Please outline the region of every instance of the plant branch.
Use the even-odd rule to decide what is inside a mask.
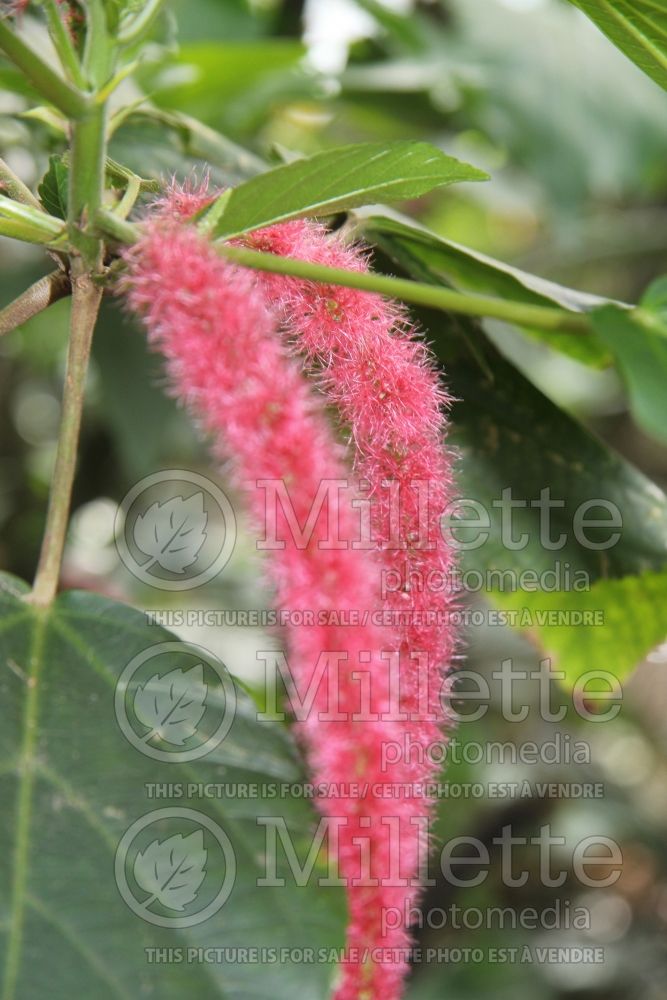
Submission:
[[[103,0],[88,0],[86,5],[87,13],[87,29],[83,60],[85,72],[92,86],[98,91],[97,99],[99,102],[99,92],[106,82],[111,74],[114,51],[108,32],[106,9]]]
[[[65,233],[64,222],[46,213],[40,205],[39,210],[24,202],[19,202],[0,194],[0,235],[8,236],[28,242],[43,244],[51,244]]]
[[[141,229],[136,225],[126,221],[121,218],[115,213],[105,209],[100,209],[97,213],[95,221],[97,227],[100,232],[110,237],[115,241],[121,244],[130,245],[138,241],[141,235]]]
[[[69,32],[60,13],[56,0],[41,0],[45,11],[50,34],[55,48],[63,68],[75,86],[81,89],[86,89],[86,81],[81,66],[80,61]]]
[[[0,311],[0,336],[10,332],[47,308],[52,304],[70,294],[71,290],[71,285],[69,277],[64,271],[57,270],[42,278],[31,286],[16,299]]]
[[[102,242],[90,226],[91,220],[101,203],[104,186],[106,114],[106,107],[102,105],[97,107],[83,119],[74,125],[71,148],[71,164],[69,178],[68,223],[70,240],[73,246],[83,257],[93,271],[99,270],[102,254]]]
[[[91,343],[103,292],[99,277],[103,269],[104,243],[91,224],[102,203],[106,153],[106,103],[95,94],[86,102],[85,111],[72,121],[67,224],[70,243],[72,301],[67,369],[63,399],[63,409],[53,477],[50,490],[45,531],[35,580],[30,599],[36,606],[49,606],[53,601],[57,591],[69,516]],[[108,33],[105,10],[102,0],[90,0],[86,5],[88,17],[84,70],[92,85],[98,90],[113,70],[114,50]]]
[[[37,606],[49,606],[56,596],[66,536],[76,463],[87,372],[93,333],[99,310],[103,289],[97,286],[81,261],[75,262],[77,270],[72,279],[72,304],[69,347],[63,401],[63,409],[54,470],[49,499],[45,531],[36,575],[30,601]]]
[[[124,195],[116,207],[115,212],[119,218],[125,220],[132,210],[141,192],[142,181],[140,177],[136,175],[129,179]]]
[[[32,192],[11,169],[4,160],[0,157],[0,189],[6,193],[11,199],[30,206],[40,211],[44,211],[42,205]]]
[[[214,245],[221,256],[244,267],[297,277],[326,284],[344,286],[399,299],[417,305],[483,318],[492,318],[521,326],[540,329],[556,333],[592,333],[592,327],[586,314],[570,312],[559,308],[534,305],[480,295],[460,292],[447,288],[370,272],[355,272],[257,251],[217,241]],[[140,229],[107,211],[97,213],[97,223],[100,229],[121,244],[132,244],[140,238]]]
[[[76,120],[86,113],[88,101],[85,95],[72,86],[57,73],[31,48],[16,34],[12,31],[4,19],[0,17],[0,49],[24,74],[41,96],[69,117]]]
[[[225,258],[248,268],[289,275],[327,284],[344,286],[399,299],[417,305],[483,318],[493,318],[520,326],[531,327],[553,332],[584,333],[593,332],[586,314],[575,313],[556,308],[541,306],[457,291],[448,288],[370,272],[354,272],[216,242],[216,247]]]

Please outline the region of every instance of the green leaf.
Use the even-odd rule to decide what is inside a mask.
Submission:
[[[653,312],[663,321],[667,323],[667,276],[663,276],[654,280],[643,293],[640,304],[643,309]]]
[[[371,143],[340,147],[283,165],[251,179],[233,190],[225,211],[214,230],[215,237],[225,239],[281,221],[307,216],[330,215],[373,202],[416,198],[435,188],[461,181],[487,180],[486,174],[445,154],[431,144],[422,142],[397,142],[388,145]]]
[[[651,303],[658,303],[657,288],[651,287],[637,310],[629,311],[610,305],[593,312],[593,322],[599,336],[613,354],[626,384],[632,413],[641,427],[651,436],[662,443],[667,443],[667,317],[656,308],[651,308]],[[660,286],[664,290],[663,279]]]
[[[516,624],[520,629],[529,631],[543,652],[552,659],[553,667],[565,673],[564,684],[570,688],[589,671],[599,669],[609,672],[621,681],[632,672],[650,651],[667,639],[667,573],[646,573],[613,580],[599,580],[592,585],[589,591],[579,593],[569,592],[500,593],[493,595],[493,601],[502,608],[516,613]]]
[[[487,537],[475,527],[453,529],[459,543],[481,539],[481,544],[461,552],[462,589],[485,596],[505,610],[528,613],[511,624],[531,629],[548,655],[555,655],[557,668],[564,671],[571,686],[582,673],[600,663],[621,678],[634,668],[643,656],[666,636],[665,600],[667,553],[667,497],[660,488],[553,403],[483,337],[476,321],[421,311],[417,316],[444,367],[446,383],[455,400],[451,412],[450,441],[458,450],[457,494],[480,504]],[[605,626],[552,626],[536,612],[559,611],[603,611]],[[410,254],[399,255],[395,244],[393,257],[416,280],[438,282],[438,269]],[[516,504],[511,515],[511,545],[503,528],[503,491],[509,491],[506,498]],[[657,310],[665,305],[665,286],[655,285],[643,300]],[[620,516],[620,526],[591,526],[591,519],[608,520]],[[479,508],[460,511],[461,516],[479,520]],[[586,521],[585,532],[575,531],[578,516]]]
[[[465,564],[468,568],[537,574],[546,587],[568,589],[575,583],[575,573],[585,574],[589,581],[662,569],[667,562],[667,498],[660,488],[542,394],[520,372],[489,345],[483,343],[477,359],[472,354],[448,361],[445,366],[448,387],[457,399],[452,412],[452,439],[461,451],[458,494],[479,500],[490,515],[490,538],[479,548],[465,552]],[[601,548],[579,542],[574,527],[578,510],[587,519],[610,520],[617,510],[623,523],[617,543]],[[524,504],[511,515],[515,538],[525,533],[528,541],[521,548],[511,548],[503,541],[501,508],[494,505],[510,487],[512,498]],[[540,492],[549,487],[551,499],[563,504],[550,513],[551,539],[564,539],[559,549],[544,546],[541,528]],[[585,534],[596,545],[602,545],[617,532],[612,528],[587,528]],[[427,328],[440,355],[449,360],[449,352],[432,325]],[[604,511],[588,504],[601,499]]]
[[[39,185],[38,190],[41,202],[50,214],[64,220],[67,215],[68,193],[68,182],[69,170],[62,155],[56,154],[49,157],[49,168]]]
[[[661,0],[569,0],[586,14],[610,40],[658,84],[667,90],[667,10]]]
[[[279,851],[278,872],[285,886],[256,886],[263,872],[267,838],[258,818],[275,817],[284,821],[303,865],[317,821],[312,805],[292,789],[304,781],[299,759],[287,731],[278,723],[259,722],[250,696],[232,682],[219,663],[220,674],[204,675],[213,723],[201,722],[201,655],[133,610],[90,593],[67,592],[48,610],[37,610],[24,601],[25,585],[3,576],[0,585],[0,789],[4,810],[0,847],[0,954],[5,962],[4,999],[63,1000],[75,995],[111,1000],[149,996],[172,1000],[192,995],[207,1000],[290,1000],[297,995],[326,1000],[335,970],[332,964],[245,962],[217,957],[151,961],[149,948],[341,947],[345,911],[340,890],[314,885],[323,870],[320,861],[306,885],[297,885]],[[152,688],[137,719],[155,704],[162,720],[169,697],[190,711],[186,679],[191,671],[195,711],[189,721],[214,733],[229,704],[237,703],[230,730],[206,757],[186,762],[153,759],[125,737],[113,705],[136,704],[142,683]],[[124,836],[134,823],[159,809],[191,809],[204,819],[183,829],[161,817],[136,844],[134,867],[121,868],[130,884],[130,898],[147,905],[146,912],[171,917],[198,894],[215,893],[231,868],[203,823],[209,820],[227,837],[236,860],[236,875],[228,900],[203,923],[182,928],[157,926],[132,910],[116,884],[113,865]],[[175,898],[163,890],[191,835],[191,867]],[[117,686],[122,673],[138,654],[149,655],[139,672]],[[289,791],[272,797],[265,789],[285,782]],[[210,783],[208,795],[187,788],[200,782]],[[153,660],[157,643],[176,644]],[[130,724],[141,740],[146,725]]]
[[[442,363],[446,384],[453,398],[450,435],[460,457],[457,466],[457,495],[480,502],[489,516],[488,538],[478,548],[468,548],[463,555],[463,571],[482,572],[481,589],[476,578],[466,582],[471,590],[498,588],[497,573],[509,572],[519,587],[524,585],[521,574],[549,574],[548,587],[568,589],[575,582],[630,575],[663,568],[667,562],[667,495],[653,482],[540,392],[483,334],[480,325],[471,319],[418,310],[417,318]],[[588,519],[608,517],[617,510],[623,522],[619,539],[611,547],[599,548],[580,543],[573,528],[578,511]],[[512,498],[524,504],[512,513],[515,536],[527,534],[526,543],[518,548],[505,545],[502,529],[502,490],[511,489]],[[541,491],[549,487],[551,499],[563,503],[551,511],[552,537],[566,536],[561,547],[553,550],[542,543],[540,500]],[[401,269],[417,280],[440,283],[428,266],[408,257],[400,261]],[[589,541],[603,545],[613,532],[608,527],[586,528]],[[598,499],[609,505],[606,514],[585,506]],[[496,574],[486,585],[488,570]]]
[[[414,222],[398,215],[380,214],[373,208],[367,212],[356,213],[363,236],[380,247],[391,257],[409,267],[426,267],[431,276],[460,290],[477,292],[524,303],[549,306],[556,305],[577,312],[587,312],[610,301],[593,295],[571,289],[523,271],[457,243],[443,238]],[[611,365],[611,354],[597,337],[566,333],[551,333],[531,328],[520,328],[534,338],[590,367],[603,368]]]
[[[171,173],[182,175],[200,170],[202,159],[212,168],[212,184],[223,186],[237,184],[249,177],[264,170],[267,166],[258,157],[234,143],[225,136],[183,113],[169,112],[143,104],[125,114],[121,112],[112,122],[115,129],[111,147],[113,157],[143,176],[160,178]]]

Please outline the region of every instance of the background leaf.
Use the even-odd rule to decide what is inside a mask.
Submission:
[[[589,671],[599,669],[610,672],[622,682],[651,650],[667,639],[667,573],[647,573],[613,580],[598,580],[585,592],[540,592],[515,594],[495,593],[492,600],[502,608],[524,614],[524,620],[519,619],[519,627],[528,630],[546,656],[551,657],[554,668],[565,673],[565,686],[572,687],[580,677]],[[555,617],[540,620],[541,614]]]
[[[193,994],[205,1000],[290,1000],[296,995],[327,999],[334,965],[291,962],[281,964],[279,977],[272,964],[232,962],[150,963],[145,948],[199,946],[340,947],[345,913],[339,890],[295,885],[294,878],[278,864],[285,887],[257,887],[255,883],[262,871],[265,836],[255,817],[283,817],[300,857],[305,858],[316,819],[311,805],[298,795],[267,796],[266,787],[277,782],[298,785],[304,777],[288,732],[277,724],[256,721],[257,708],[241,687],[236,689],[237,711],[229,734],[209,755],[193,763],[151,760],[125,739],[114,717],[114,688],[120,674],[134,656],[174,636],[148,623],[142,613],[89,593],[67,591],[50,611],[40,614],[22,600],[26,586],[5,575],[0,592],[0,788],[5,814],[0,841],[0,953],[16,962],[16,987],[6,995],[37,1000],[69,998],[74,984],[77,993],[106,1000],[149,995],[171,1000]],[[238,867],[232,894],[223,907],[206,922],[183,931],[157,927],[136,916],[123,901],[114,881],[114,852],[130,825],[156,808],[188,805],[216,822],[231,839]],[[227,790],[242,786],[260,789],[256,797],[238,797],[232,793],[189,799],[173,793],[155,802],[147,791],[158,782],[173,790],[193,782],[222,782]],[[182,654],[164,653],[174,668],[183,664]],[[215,874],[220,863],[209,855],[206,871]],[[49,954],[48,963],[36,958]]]
[[[546,306],[557,305],[576,312],[587,312],[609,301],[590,294],[567,288],[519,269],[442,237],[406,218],[379,213],[373,208],[366,213],[355,213],[364,237],[382,248],[393,258],[401,261],[407,268],[425,266],[431,276],[440,278],[441,282],[462,290],[469,290],[515,301]],[[612,359],[610,353],[596,337],[577,334],[547,332],[543,330],[521,327],[532,337],[581,362],[599,368],[609,365]]]
[[[416,313],[444,368],[445,381],[453,397],[451,436],[461,455],[457,467],[459,495],[482,502],[490,517],[489,538],[481,547],[465,551],[464,567],[480,571],[585,572],[591,580],[610,576],[619,577],[662,568],[667,562],[667,496],[659,487],[536,388],[483,334],[481,325],[472,320],[425,311]],[[620,540],[609,549],[596,549],[579,544],[573,532],[573,519],[579,506],[597,498],[612,503],[620,512],[623,522]],[[528,543],[522,548],[507,548],[502,539],[501,511],[492,502],[501,500],[502,490],[510,488],[514,499],[525,501],[525,508],[514,510],[515,533],[528,533]],[[564,547],[552,552],[540,542],[540,509],[530,504],[549,486],[552,498],[565,504],[550,513],[553,535],[566,534]],[[417,280],[441,283],[430,263],[405,255],[395,246],[395,258],[401,269]],[[603,541],[611,535],[609,529],[586,529],[591,541]]]
[[[660,0],[570,0],[590,17],[606,36],[647,74],[667,90],[667,12]]]
[[[597,334],[613,354],[624,378],[629,396],[631,410],[639,425],[656,440],[667,444],[667,323],[657,311],[645,308],[629,311],[610,305],[595,311],[592,318]]]
[[[434,188],[462,181],[485,180],[487,175],[473,167],[448,156],[432,145],[424,142],[398,142],[387,145],[368,143],[342,147],[283,165],[251,179],[233,189],[224,211],[213,232],[217,238],[227,238],[292,218],[319,215],[331,215],[360,205],[383,200],[392,201],[419,197]]]

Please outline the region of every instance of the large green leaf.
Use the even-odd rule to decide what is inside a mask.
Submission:
[[[521,587],[520,573],[550,574],[546,581],[550,587],[569,589],[578,580],[617,577],[662,569],[667,562],[667,497],[660,488],[539,391],[483,334],[480,325],[469,319],[424,311],[417,315],[444,367],[446,383],[455,400],[452,410],[451,439],[458,449],[457,494],[482,504],[489,516],[488,538],[481,546],[464,551],[464,570],[509,572]],[[440,284],[438,271],[407,253],[399,242],[392,245],[392,264],[416,279]],[[527,534],[526,544],[519,548],[506,546],[502,534],[502,507],[502,490],[511,489],[511,498],[524,503],[511,514],[515,535]],[[577,512],[587,520],[622,517],[620,537],[611,547],[595,548],[588,544],[603,545],[616,532],[606,527],[586,527],[587,545],[580,544],[574,526]],[[542,543],[540,493],[549,487],[551,500],[563,503],[549,512],[552,538],[565,537],[562,546],[554,550]],[[484,576],[484,590],[499,587],[497,574],[488,582]],[[593,500],[602,500],[606,513],[590,505]]]
[[[418,197],[435,188],[461,181],[486,180],[486,174],[445,154],[431,144],[423,142],[397,142],[389,144],[364,143],[337,148],[283,165],[249,180],[225,194],[224,210],[213,231],[216,237],[228,238],[288,219],[307,216],[330,215],[372,202],[404,200]],[[210,209],[216,212],[217,203]]]
[[[444,367],[446,380],[454,399],[450,439],[458,449],[457,494],[482,506],[461,511],[462,516],[477,520],[477,527],[453,529],[460,542],[482,540],[482,545],[462,551],[462,589],[488,598],[503,609],[530,612],[512,623],[518,628],[530,628],[571,684],[587,669],[602,665],[623,678],[664,637],[665,628],[664,595],[667,560],[667,498],[661,489],[546,397],[483,336],[480,325],[469,319],[422,311],[418,316]],[[415,279],[436,283],[442,280],[438,261],[412,252],[402,241],[385,235],[378,240],[393,262]],[[594,626],[551,627],[537,612],[602,610],[605,628]],[[507,500],[521,505],[512,509],[510,545],[503,531],[503,490]],[[488,518],[487,536],[480,535],[479,516]],[[582,518],[608,523],[581,529]],[[618,529],[609,525],[612,516],[621,520]],[[634,601],[632,613],[623,612]]]
[[[590,670],[603,669],[623,681],[652,649],[667,640],[667,573],[647,573],[618,579],[596,581],[589,590],[581,593],[569,592],[498,593],[493,596],[494,603],[516,614],[513,622],[520,629],[529,631],[546,655],[551,658],[554,668],[565,673],[565,684],[571,686]]]
[[[452,414],[454,440],[461,450],[459,479],[461,494],[481,501],[490,514],[490,539],[478,549],[466,551],[466,564],[478,568],[560,574],[542,579],[549,586],[570,587],[576,571],[586,573],[590,581],[609,576],[624,576],[667,565],[667,497],[655,484],[549,400],[495,350],[483,344],[478,358],[461,356],[445,366],[450,389],[458,399]],[[619,540],[606,549],[581,544],[575,531],[575,517],[611,521],[617,510],[622,520]],[[526,504],[511,514],[516,538],[525,533],[529,538],[524,548],[512,549],[502,541],[502,508],[492,506],[509,487],[513,498]],[[540,529],[541,510],[535,503],[544,489],[550,488],[550,499],[563,504],[550,510],[551,540],[566,536],[560,549],[544,546]],[[596,545],[602,545],[618,532],[609,527],[587,528],[582,533]],[[449,352],[438,337],[435,348],[448,362]]]
[[[590,18],[610,40],[645,72],[667,90],[667,10],[662,0],[570,0]]]
[[[454,242],[443,238],[411,220],[396,215],[382,214],[371,208],[367,213],[357,213],[360,228],[365,238],[381,247],[393,257],[400,255],[404,263],[427,267],[431,276],[462,290],[469,290],[524,303],[549,306],[557,305],[576,312],[588,312],[604,304],[608,300],[562,286],[504,263]],[[601,368],[611,364],[611,355],[597,337],[578,334],[546,332],[535,328],[528,328],[524,331],[555,349],[593,367]]]
[[[177,645],[145,668],[162,678],[149,684],[156,704],[171,691],[169,673],[189,670],[198,662],[172,635],[148,623],[141,613],[89,593],[68,592],[48,611],[38,611],[24,602],[25,585],[3,576],[0,591],[0,783],[4,814],[0,844],[0,949],[5,970],[3,1000],[58,1000],[77,996],[134,1000],[143,995],[169,1000],[185,997],[289,1000],[296,995],[325,999],[329,994],[334,965],[303,962],[235,961],[232,953],[204,958],[151,960],[148,949],[341,946],[345,910],[338,890],[299,884],[280,862],[285,887],[257,887],[266,848],[262,817],[283,818],[303,864],[317,820],[310,805],[294,793],[272,797],[264,791],[272,783],[300,784],[304,777],[289,737],[281,725],[257,721],[255,703],[236,685],[236,711],[230,731],[209,755],[188,763],[152,759],[127,740],[116,721],[114,693],[123,669],[138,655],[168,641]],[[189,808],[219,827],[228,838],[237,862],[232,894],[217,913],[202,923],[182,929],[157,926],[136,915],[124,901],[114,879],[114,857],[130,825],[158,809]],[[203,893],[225,876],[225,862],[208,837]],[[224,708],[233,702],[227,681],[208,686],[207,703]],[[179,795],[178,790],[196,782],[224,783],[223,791]],[[150,883],[149,844],[135,873],[139,885]],[[159,817],[151,835],[161,847],[170,828],[167,820]],[[201,690],[188,680],[183,691],[192,699]],[[124,691],[135,696],[142,686],[130,679]],[[167,789],[161,797],[150,794],[157,784]],[[152,906],[159,913],[166,910],[159,896]],[[194,868],[204,860],[199,850]]]
[[[632,312],[610,305],[593,312],[593,321],[599,337],[613,354],[626,383],[632,412],[640,426],[658,441],[667,443],[667,316],[664,309],[667,289],[667,280],[661,278],[648,289],[640,308]]]

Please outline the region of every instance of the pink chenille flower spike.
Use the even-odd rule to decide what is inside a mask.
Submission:
[[[151,343],[165,354],[174,390],[213,439],[217,455],[233,457],[237,485],[245,491],[259,532],[266,528],[265,491],[257,488],[258,480],[276,479],[289,485],[290,498],[300,523],[304,525],[322,481],[345,479],[349,474],[322,407],[278,333],[278,317],[309,355],[323,364],[323,385],[351,427],[358,451],[356,470],[370,481],[379,550],[373,553],[349,546],[359,533],[359,498],[352,488],[340,491],[334,510],[320,511],[310,544],[297,547],[283,518],[278,527],[286,547],[271,552],[269,569],[281,610],[357,612],[356,625],[314,624],[290,628],[288,642],[297,695],[303,700],[322,654],[340,654],[337,700],[343,719],[332,719],[326,681],[318,687],[311,712],[300,727],[314,781],[343,791],[318,801],[322,813],[336,823],[339,870],[346,884],[349,905],[348,952],[336,994],[337,1000],[398,1000],[402,992],[409,935],[403,921],[387,920],[387,914],[405,914],[416,900],[431,808],[424,789],[434,770],[422,754],[386,754],[387,746],[400,748],[440,738],[440,665],[451,654],[451,630],[417,623],[416,613],[447,609],[449,598],[405,586],[414,569],[447,571],[451,557],[436,533],[438,508],[449,497],[449,468],[439,440],[441,391],[419,345],[402,332],[400,310],[369,295],[350,303],[338,289],[319,289],[283,279],[281,285],[225,263],[194,229],[176,220],[198,208],[192,190],[173,189],[145,227],[143,239],[127,253],[128,275],[123,285],[131,308],[144,320]],[[417,516],[418,498],[409,500],[393,530],[403,548],[385,548],[391,511],[381,491],[390,474],[408,494],[417,475],[437,513]],[[347,344],[352,316],[364,324],[357,354]],[[334,513],[342,548],[321,547]],[[321,227],[298,223],[324,249],[331,239]],[[411,610],[402,628],[376,611]],[[358,675],[370,677],[368,702],[362,704]],[[261,239],[276,239],[290,224],[262,234]],[[394,683],[399,663],[400,695],[397,705]],[[382,585],[390,572],[389,593],[383,600]],[[321,341],[311,343],[319,319]],[[401,789],[400,796],[386,795],[387,788]],[[410,403],[412,388],[421,394]],[[357,268],[363,259],[353,250]]]

